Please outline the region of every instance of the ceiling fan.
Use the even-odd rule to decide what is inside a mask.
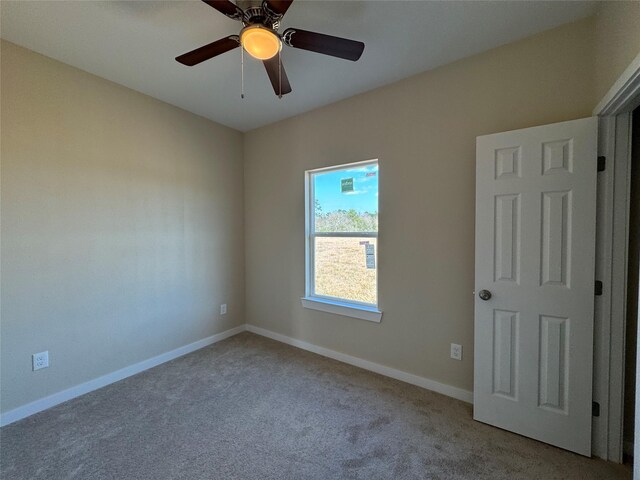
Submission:
[[[237,0],[237,4],[227,0],[201,0],[228,17],[243,22],[243,27],[239,34],[226,37],[176,57],[177,61],[188,66],[193,66],[240,46],[253,57],[262,61],[276,94],[280,97],[292,91],[291,87],[281,62],[280,53],[283,44],[292,47],[354,61],[360,58],[365,45],[361,42],[295,28],[288,28],[279,34],[280,21],[291,5],[293,0]]]

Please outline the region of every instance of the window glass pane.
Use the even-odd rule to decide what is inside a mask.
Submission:
[[[370,164],[365,166],[314,174],[312,179],[314,191],[315,232],[378,232],[378,164]]]
[[[377,305],[376,285],[377,279],[377,239],[373,238],[351,237],[315,237],[315,294]]]

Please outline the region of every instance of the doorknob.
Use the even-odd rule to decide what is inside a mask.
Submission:
[[[479,298],[484,301],[491,299],[492,295],[490,291],[486,290],[481,290],[479,293]]]

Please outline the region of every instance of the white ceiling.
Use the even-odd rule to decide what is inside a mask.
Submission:
[[[296,0],[285,16],[281,28],[294,27],[363,41],[366,45],[362,58],[356,63],[284,46],[283,62],[293,89],[292,93],[280,99],[275,96],[263,66],[245,55],[245,100],[240,99],[240,53],[238,49],[193,67],[179,65],[173,57],[222,37],[238,33],[241,24],[226,17],[200,1],[25,1],[1,0],[0,5],[1,37],[12,42],[231,127],[245,131],[348,97],[592,14],[596,8],[596,2],[570,1],[518,1],[514,2],[454,1],[323,1]]]

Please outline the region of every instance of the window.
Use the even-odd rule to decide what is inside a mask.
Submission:
[[[302,300],[305,307],[379,322],[382,314],[378,309],[377,287],[378,211],[378,192],[379,172],[377,160],[306,171],[306,295]]]

